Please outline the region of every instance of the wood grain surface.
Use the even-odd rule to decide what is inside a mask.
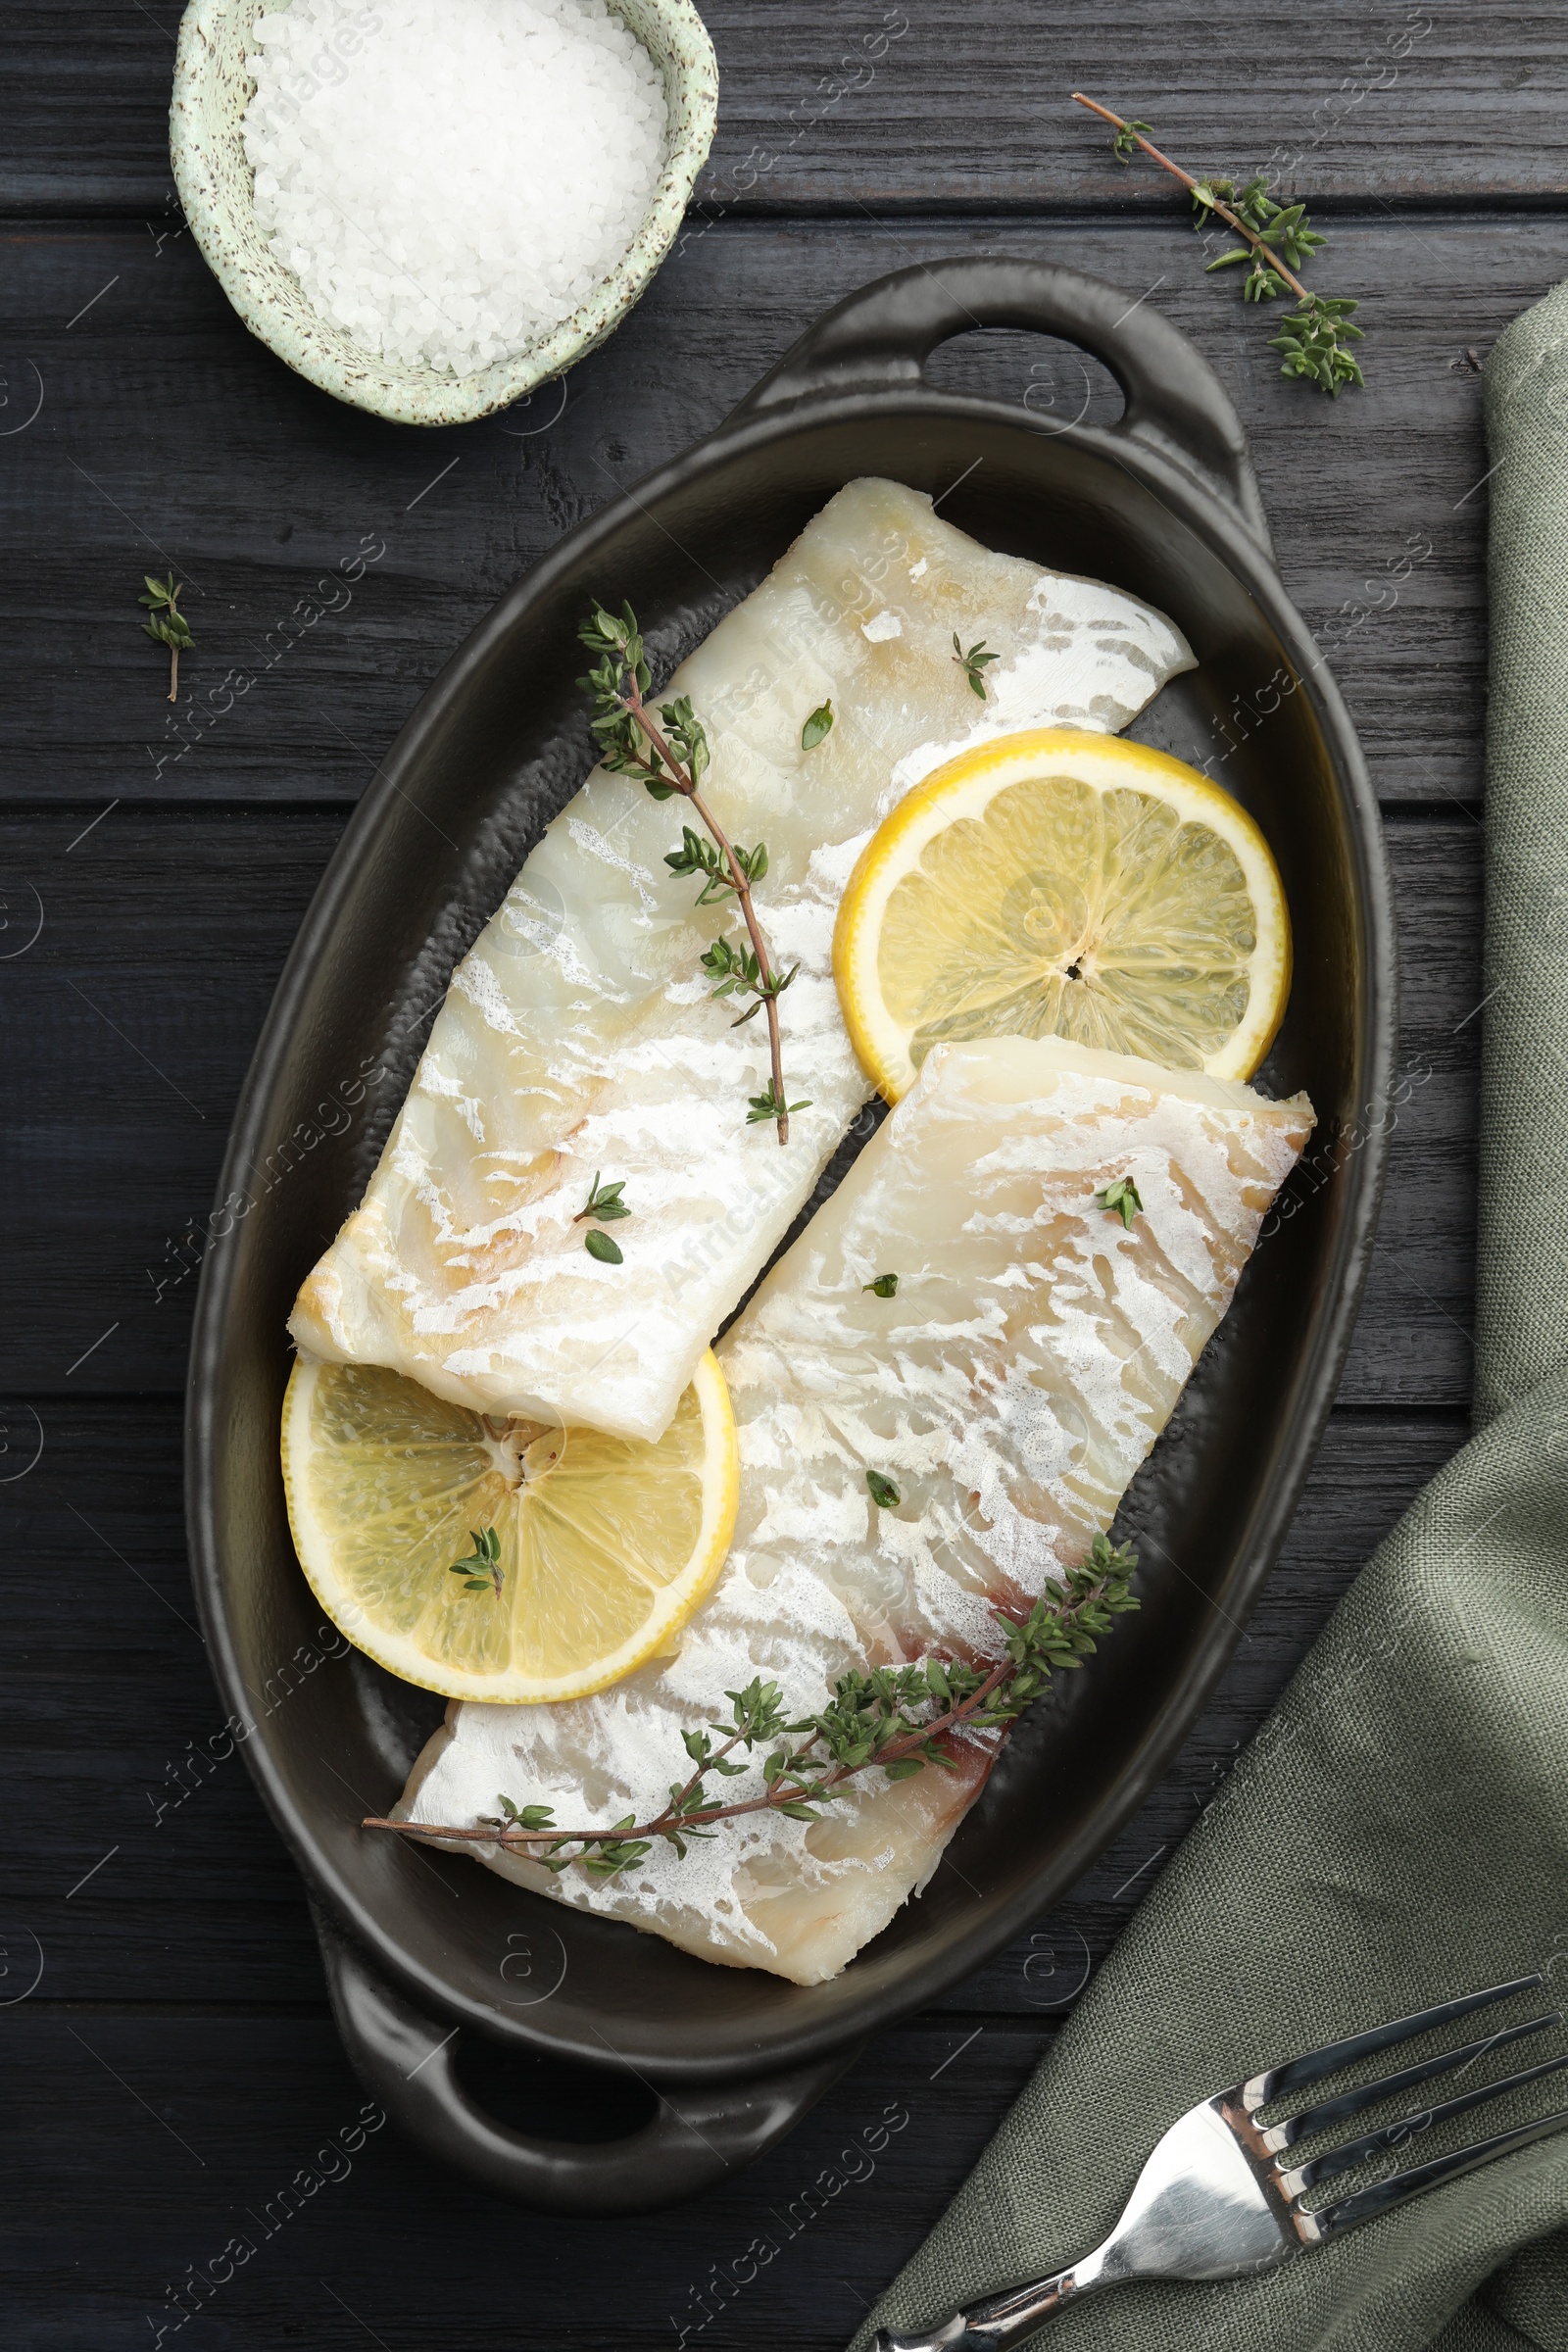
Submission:
[[[1155,211],[1170,197],[1117,170],[1091,124],[1064,102],[1074,87],[1152,121],[1177,156],[1200,151],[1204,168],[1248,172],[1263,167],[1340,204],[1517,202],[1565,194],[1559,127],[1568,78],[1557,9],[1394,0],[1385,12],[1313,0],[1279,22],[1230,0],[1196,15],[1160,0],[1125,0],[1113,10],[1090,11],[1070,0],[1006,0],[982,10],[960,0],[717,0],[704,11],[719,62],[722,97],[718,135],[698,194],[711,207],[772,211],[1018,207],[1098,214],[1106,205]],[[179,10],[172,0],[9,0],[0,197],[12,210],[56,215],[114,209],[157,213],[172,196],[166,149],[169,80]]]
[[[388,2352],[482,2352],[522,2344],[833,2352],[931,2224],[1361,1563],[1467,1430],[1479,1057],[1486,493],[1478,363],[1505,323],[1568,270],[1561,144],[1568,9],[1305,6],[1261,38],[1255,10],[926,0],[711,0],[722,80],[720,132],[681,247],[620,332],[564,382],[495,420],[449,432],[400,430],[338,406],[286,371],[237,323],[173,208],[165,144],[173,0],[13,0],[0,23],[0,497],[9,662],[0,717],[0,1034],[6,1064],[0,1494],[7,1554],[0,2014],[8,2060],[6,2352],[125,2352],[163,2340],[209,2352],[379,2343]],[[792,2137],[697,2208],[602,2229],[522,2215],[438,2172],[385,2128],[351,2145],[364,2101],[332,2028],[303,1890],[237,1756],[213,1760],[220,1720],[183,1558],[179,1418],[200,1236],[233,1104],[282,958],[347,813],[423,690],[492,601],[566,529],[714,424],[821,308],[890,268],[977,250],[1058,259],[1101,272],[1183,326],[1216,367],[1250,434],[1285,576],[1348,699],[1384,806],[1399,924],[1403,1093],[1378,1257],[1339,1405],[1285,1555],[1215,1696],[1152,1800],[1056,1912],[930,2012],[875,2041]],[[1273,169],[1321,207],[1332,234],[1318,282],[1363,296],[1369,390],[1331,403],[1283,381],[1234,280],[1206,278],[1179,200],[1152,168],[1120,168],[1067,92],[1078,85],[1153,122],[1175,154],[1207,169]],[[997,333],[951,345],[932,374],[1067,421],[1114,417],[1115,387],[1061,344]],[[517,2066],[482,2085],[496,2111],[576,2137],[624,2129],[641,2092]],[[172,713],[134,604],[144,570],[175,567],[197,638]]]
[[[1200,246],[1179,220],[719,221],[671,262],[614,339],[556,386],[495,419],[435,433],[392,426],[346,409],[257,352],[184,233],[156,249],[144,223],[5,224],[7,400],[21,417],[44,387],[41,415],[6,454],[0,526],[29,581],[34,618],[0,719],[0,775],[20,798],[67,800],[89,815],[108,799],[355,800],[403,718],[460,640],[533,557],[611,497],[713,426],[818,312],[872,276],[941,255],[993,251],[1083,266],[1151,300],[1200,343],[1239,409],[1255,450],[1287,587],[1326,649],[1386,801],[1476,800],[1481,792],[1483,456],[1479,378],[1466,358],[1568,269],[1568,215],[1512,218],[1503,240],[1480,220],[1348,220],[1330,242],[1335,283],[1365,295],[1372,394],[1303,410],[1303,388],[1284,382],[1235,280],[1203,279]],[[1022,401],[1039,416],[1101,422],[1119,413],[1119,396],[1101,368],[1048,339],[999,331],[960,338],[935,361],[936,381]],[[151,656],[125,619],[122,581],[174,563],[189,581],[194,707],[175,716],[147,694]]]

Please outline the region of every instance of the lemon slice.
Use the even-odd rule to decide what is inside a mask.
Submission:
[[[349,1640],[396,1676],[451,1696],[507,1703],[574,1699],[619,1680],[666,1643],[714,1582],[732,1538],[739,1489],[737,1441],[726,1382],[710,1350],[657,1443],[472,1414],[386,1368],[298,1360],[287,1388],[282,1418],[282,1465],[291,1529],[303,1568],[321,1606]]]
[[[1283,1015],[1291,978],[1290,922],[1278,870],[1258,827],[1237,803],[1197,771],[1161,753],[1122,739],[1074,729],[1039,729],[990,740],[942,766],[893,811],[861,854],[841,906],[834,938],[834,968],[848,1028],[863,1064],[890,1101],[906,1093],[934,1044],[1001,1035],[1048,1036],[1229,1079],[1247,1079],[1263,1059]]]

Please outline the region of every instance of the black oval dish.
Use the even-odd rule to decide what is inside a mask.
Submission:
[[[476,628],[416,710],[344,834],[283,974],[235,1120],[195,1323],[188,1421],[189,1528],[195,1585],[218,1677],[257,1782],[313,1892],[339,2024],[357,2066],[390,2112],[428,2150],[519,2201],[576,2213],[643,2210],[695,2193],[788,2131],[870,2034],[933,1998],[1019,1934],[1081,1874],[1152,1784],[1224,1665],[1287,1529],[1341,1370],[1375,1228],[1396,1029],[1391,919],[1376,809],[1347,713],[1279,580],[1241,427],[1211,371],[1177,331],[1104,283],[1060,268],[980,258],[900,271],[827,314],[717,432],[571,533]],[[627,1928],[537,1900],[472,1864],[357,1826],[389,1807],[439,1704],[393,1683],[324,1630],[290,1544],[276,1452],[293,1293],[358,1196],[452,965],[502,896],[526,848],[590,766],[574,629],[590,596],[631,600],[662,659],[684,653],[760,578],[834,490],[871,472],[946,497],[943,513],[988,545],[1116,584],[1172,615],[1200,658],[1140,730],[1211,768],[1260,819],[1283,871],[1295,922],[1295,993],[1262,1083],[1309,1090],[1321,1119],[1309,1176],[1246,1271],[1233,1309],[1122,1513],[1144,1549],[1144,1605],[1082,1676],[1029,1718],[928,1889],[832,1984],[813,1988],[704,1963]],[[935,393],[921,370],[936,344],[977,325],[1038,328],[1097,353],[1122,384],[1126,413],[1113,429],[1061,428],[998,403]],[[487,2111],[527,2055],[622,2073],[655,2112],[611,2141],[540,2136]]]

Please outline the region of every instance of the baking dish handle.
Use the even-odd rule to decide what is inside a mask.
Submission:
[[[583,2143],[528,2136],[487,2115],[459,2079],[454,2062],[462,2030],[434,2021],[385,1982],[318,1910],[315,1915],[336,2023],[356,2071],[391,2120],[428,2153],[494,2193],[532,2208],[587,2217],[641,2213],[680,2202],[712,2187],[784,2136],[858,2054],[858,2045],[808,2069],[711,2086],[682,2085],[674,2098],[661,2095],[658,2113],[648,2124],[615,2141]]]
[[[1064,266],[1000,257],[973,257],[918,265],[874,281],[843,301],[808,329],[725,421],[733,425],[801,400],[921,386],[926,359],[942,342],[979,328],[1017,327],[1060,337],[1102,360],[1122,388],[1126,409],[1110,434],[1139,444],[1175,466],[1214,496],[1273,562],[1266,515],[1240,421],[1216,375],[1188,339],[1157,313],[1106,281]]]

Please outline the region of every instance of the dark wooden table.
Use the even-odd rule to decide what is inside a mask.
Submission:
[[[1485,476],[1477,358],[1568,266],[1560,145],[1568,9],[1393,4],[1384,15],[1309,0],[1282,23],[1250,9],[961,0],[711,0],[723,79],[720,127],[692,236],[611,345],[529,408],[458,431],[381,425],[305,386],[242,330],[184,231],[169,179],[164,127],[177,0],[9,0],[0,33],[0,200],[7,253],[0,462],[8,616],[4,711],[5,1396],[7,1863],[0,1911],[11,2239],[6,2352],[142,2352],[180,2317],[171,2292],[243,2231],[260,2246],[179,2334],[194,2352],[295,2344],[460,2352],[551,2344],[832,2352],[941,2211],[1044,2047],[1369,1550],[1464,1434],[1470,1368],[1480,925]],[[1213,360],[1250,432],[1289,587],[1332,655],[1385,807],[1402,939],[1404,1090],[1379,1258],[1335,1417],[1288,1550],[1220,1690],[1156,1795],[1067,1902],[990,1968],[870,2049],[795,2135],[702,2207],[602,2229],[519,2214],[433,2169],[388,2132],[333,2156],[363,2102],[331,2025],[300,1885],[238,1762],[196,1764],[220,1717],[194,1622],[181,1543],[180,1403],[197,1251],[232,1103],[284,954],[348,809],[429,678],[496,596],[569,525],[716,421],[815,313],[863,280],[915,259],[984,250],[1058,258],[1102,273],[1174,318]],[[1204,278],[1179,195],[1148,165],[1119,171],[1072,87],[1148,117],[1190,164],[1244,172],[1272,162],[1333,232],[1318,281],[1364,296],[1370,388],[1335,403],[1283,382],[1235,279]],[[193,713],[232,665],[251,667],[316,580],[368,533],[387,551],[355,591],[210,726]],[[949,348],[940,374],[1046,406],[1079,380],[1054,346],[1001,334]],[[146,569],[187,580],[197,705],[170,712],[135,603]],[[315,2182],[297,2216],[263,2241],[251,2224],[296,2177]],[[873,80],[845,93],[842,58],[888,31]]]

